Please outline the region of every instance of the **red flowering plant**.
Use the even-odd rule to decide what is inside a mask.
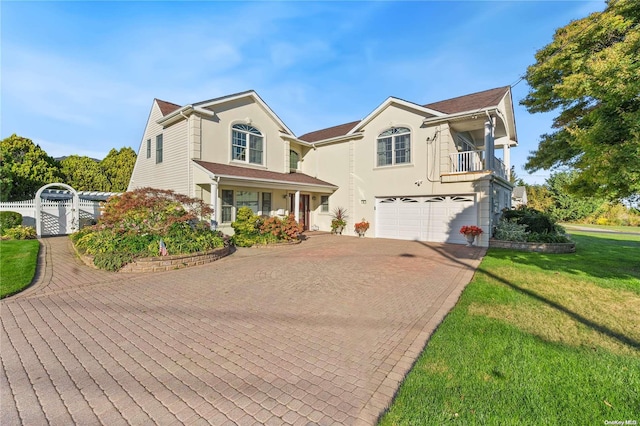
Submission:
[[[462,226],[460,230],[461,235],[462,234],[467,235],[477,236],[483,233],[483,231],[480,227],[471,225],[473,226]]]
[[[363,218],[362,221],[355,224],[355,231],[358,233],[362,233],[366,232],[369,228],[370,224]]]

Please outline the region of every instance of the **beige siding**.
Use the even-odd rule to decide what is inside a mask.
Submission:
[[[147,186],[157,188],[170,189],[183,194],[192,195],[189,189],[189,169],[187,125],[185,119],[164,129],[155,122],[162,117],[159,107],[154,103],[145,130],[128,190]],[[163,162],[156,164],[156,138],[157,134],[163,134]],[[146,143],[147,139],[151,139],[151,156],[147,159],[146,152]]]
[[[448,125],[422,127],[423,115],[392,105],[382,111],[364,126],[364,138],[327,145],[320,145],[316,151],[311,151],[305,156],[303,168],[304,172],[311,174],[317,163],[317,177],[340,187],[330,198],[330,211],[339,206],[347,208],[349,216],[347,227],[345,231],[348,235],[356,235],[352,225],[364,218],[372,224],[368,235],[375,235],[375,197],[396,196],[458,195],[469,195],[477,192],[477,182],[468,182],[442,183],[440,179],[441,170],[448,171],[449,163],[448,154],[456,151]],[[391,127],[408,127],[411,131],[411,162],[406,164],[378,167],[376,153],[378,135]],[[316,212],[315,219],[322,229],[330,228],[331,215],[322,215]]]
[[[288,172],[288,149],[285,154],[284,140],[280,136],[280,128],[270,115],[258,104],[254,102],[252,98],[244,98],[214,106],[209,109],[215,112],[215,117],[202,117],[202,138],[201,159],[205,161],[226,164],[233,164],[250,167],[256,167],[277,172]],[[232,124],[247,124],[250,119],[250,125],[260,130],[264,138],[263,166],[231,161],[231,140]]]

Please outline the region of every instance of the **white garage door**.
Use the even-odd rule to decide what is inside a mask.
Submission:
[[[389,197],[376,199],[376,237],[385,238],[466,244],[466,239],[458,232],[463,225],[477,225],[477,209],[473,196],[433,196],[431,197]]]

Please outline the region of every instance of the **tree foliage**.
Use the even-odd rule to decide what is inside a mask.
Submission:
[[[522,103],[531,112],[557,112],[553,125],[554,132],[542,136],[537,150],[531,153],[525,166],[528,171],[568,166],[578,172],[568,189],[575,193],[600,195],[612,199],[619,199],[640,193],[640,59],[640,3],[636,0],[610,0],[605,11],[591,14],[586,18],[574,21],[556,31],[552,42],[536,53],[536,63],[528,68],[525,78],[532,89]]]
[[[33,198],[40,187],[46,184],[62,181],[63,177],[60,171],[59,163],[50,156],[30,139],[14,135],[0,141],[0,201],[15,201]]]
[[[129,147],[124,147],[119,150],[111,149],[107,156],[99,163],[101,167],[108,184],[106,191],[115,192],[122,192],[126,191],[130,180],[137,157],[135,151]]]
[[[61,160],[62,172],[65,178],[65,182],[78,190],[91,191],[122,192],[126,191],[136,160],[136,155],[132,148],[124,147],[119,150],[111,149],[107,156],[103,160],[99,161],[86,156],[73,155]]]
[[[85,156],[71,155],[60,161],[62,174],[65,176],[65,183],[71,186],[78,191],[108,191],[109,183],[99,162],[89,157]]]

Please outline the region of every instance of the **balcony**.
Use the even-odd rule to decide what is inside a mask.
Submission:
[[[449,155],[450,163],[450,171],[445,175],[459,175],[473,173],[490,172],[485,167],[485,162],[483,158],[485,151],[462,151],[464,152],[453,153]],[[493,174],[507,180],[507,170],[505,164],[501,159],[494,157],[494,163]],[[464,179],[456,178],[454,179],[443,179],[443,181],[451,181],[470,180],[465,178]]]

